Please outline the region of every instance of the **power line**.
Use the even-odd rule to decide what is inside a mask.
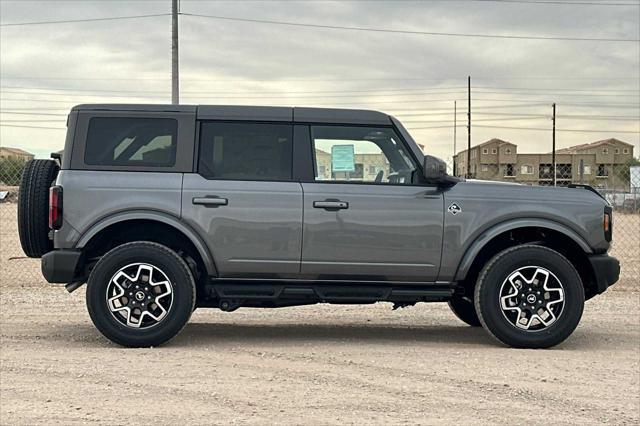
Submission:
[[[435,3],[440,2],[453,2],[451,1],[474,3],[474,2],[495,3],[515,3],[528,4],[551,5],[567,5],[590,6],[638,6],[638,3],[622,2],[615,3],[611,2],[581,1],[544,0],[396,0],[394,1],[413,2],[431,2]],[[314,2],[333,2],[337,0],[243,0],[241,1],[254,2],[295,2],[299,1]],[[363,2],[385,2],[390,0],[340,0],[344,2]],[[225,2],[230,0],[208,0],[211,1],[218,1]]]
[[[4,124],[0,124],[0,127],[21,128],[37,129],[56,130],[66,130],[66,128],[64,127],[55,127],[35,126],[22,125]]]
[[[462,80],[462,77],[452,77],[448,75],[437,78],[414,78],[392,77],[368,78],[363,77],[355,78],[342,77],[340,78],[292,78],[288,79],[276,78],[259,78],[241,79],[233,78],[229,79],[225,78],[181,78],[181,82],[210,82],[219,83],[242,82],[246,83],[259,82],[326,82],[339,83],[343,82],[382,81],[445,81]],[[126,77],[60,77],[22,76],[18,77],[6,76],[0,76],[0,80],[25,80],[68,81],[129,81],[133,82],[148,81],[160,81],[165,82],[170,79],[166,77],[140,77],[136,78]],[[627,80],[638,81],[638,77],[624,77],[620,76],[612,77],[589,77],[573,76],[569,77],[547,76],[493,76],[489,77],[474,77],[474,80],[487,81],[510,80],[554,80],[563,81],[567,80],[572,81],[623,81]]]
[[[226,94],[290,94],[309,94],[332,93],[368,93],[391,92],[405,92],[451,90],[462,90],[467,88],[460,86],[453,87],[431,87],[417,88],[413,87],[405,88],[383,89],[342,90],[298,91],[291,91],[287,90],[262,92],[252,91],[188,91],[181,91],[181,94],[211,94],[215,95]],[[169,92],[154,90],[114,90],[88,89],[65,87],[39,87],[17,86],[3,86],[0,90],[12,90],[16,89],[21,90],[49,90],[79,92],[112,93],[132,93],[155,94],[167,95]]]
[[[249,94],[264,95],[275,94],[283,96],[293,94],[347,94],[356,93],[379,94],[390,92],[394,92],[398,94],[420,92],[435,94],[453,93],[446,91],[453,90],[461,91],[467,88],[460,86],[447,86],[441,87],[434,86],[419,88],[415,87],[380,89],[340,90],[314,90],[300,91],[296,90],[246,91],[212,91],[192,90],[180,91],[185,95],[193,94],[208,95],[244,95]],[[473,93],[486,94],[523,94],[537,96],[571,96],[638,97],[638,94],[628,94],[623,92],[640,92],[640,89],[613,89],[609,90],[593,89],[562,89],[522,88],[478,87]],[[151,90],[124,90],[90,89],[67,87],[41,87],[19,86],[3,86],[0,90],[6,93],[25,94],[42,94],[65,95],[59,92],[81,93],[86,92],[88,96],[92,93],[137,94],[155,94],[159,96],[168,96],[167,91]],[[559,93],[562,91],[569,91],[581,93]],[[525,90],[525,92],[513,92],[509,90]],[[487,88],[497,90],[495,91],[481,90]],[[552,92],[546,93],[538,93],[543,90]],[[23,92],[23,90],[37,91],[39,92]],[[45,92],[52,90],[57,92]],[[602,93],[604,92],[616,92],[614,93]]]
[[[22,22],[14,23],[0,23],[0,27],[18,26],[37,25],[60,24],[73,23],[88,22],[109,21],[118,20],[141,19],[155,17],[166,16],[170,16],[170,13],[164,13],[160,14],[135,15],[131,16],[108,17],[100,18],[92,18],[72,20],[43,21]]]
[[[285,21],[268,20],[244,18],[233,17],[217,15],[208,15],[182,12],[181,15],[188,16],[220,20],[287,26],[339,30],[356,31],[386,33],[417,35],[439,36],[460,37],[494,38],[501,39],[551,40],[562,41],[583,41],[606,42],[640,42],[640,39],[600,38],[587,38],[556,36],[531,36],[509,35],[487,34],[456,33],[403,30],[385,29],[366,27],[344,26],[304,23]]]
[[[617,130],[605,129],[601,130],[591,129],[556,129],[557,132],[572,132],[595,133],[621,133],[640,134],[640,131]],[[544,128],[522,127],[499,126],[483,125],[477,125],[476,127],[488,128],[505,129],[522,130],[545,131],[550,131],[551,129]]]

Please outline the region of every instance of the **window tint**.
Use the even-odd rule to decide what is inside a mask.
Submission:
[[[200,142],[199,173],[204,176],[210,178],[245,180],[290,180],[292,176],[292,139],[293,127],[289,124],[231,123],[210,123],[202,123]]]
[[[337,181],[407,184],[411,184],[417,167],[393,129],[385,128],[334,126],[313,126],[311,130],[314,148],[314,157],[316,174],[315,181]]]
[[[95,117],[90,119],[85,149],[85,163],[89,165],[114,166],[135,166],[170,167],[175,165],[178,125],[176,120],[160,118],[119,118]]]

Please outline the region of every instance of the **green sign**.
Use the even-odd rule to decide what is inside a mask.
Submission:
[[[333,145],[331,149],[331,156],[332,172],[354,172],[355,170],[354,145]]]

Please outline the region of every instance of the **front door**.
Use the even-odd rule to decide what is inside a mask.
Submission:
[[[206,122],[201,125],[198,173],[185,174],[183,184],[182,214],[184,220],[203,236],[212,254],[220,277],[295,278],[299,273],[302,232],[302,192],[300,183],[292,181],[292,164],[293,128],[291,124],[227,122]]]
[[[358,126],[312,126],[311,131],[315,168],[315,181],[302,184],[304,196],[304,223],[301,271],[303,277],[313,279],[347,279],[393,281],[436,281],[441,257],[443,221],[443,195],[437,187],[416,184],[419,169],[415,160],[392,128],[377,128]]]

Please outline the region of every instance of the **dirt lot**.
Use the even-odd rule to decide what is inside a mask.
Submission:
[[[84,287],[70,295],[61,287],[47,286],[38,276],[38,261],[9,259],[15,251],[15,229],[10,220],[3,220],[0,260],[0,424],[117,424],[290,423],[327,424],[476,423],[640,424],[640,297],[636,280],[628,280],[587,304],[581,325],[565,343],[551,350],[512,350],[493,342],[483,330],[464,326],[441,304],[425,304],[393,312],[388,303],[364,306],[316,306],[270,310],[241,309],[233,314],[204,309],[196,312],[182,334],[161,349],[122,349],[105,340],[93,327],[84,306]],[[639,254],[631,250],[631,262]]]

